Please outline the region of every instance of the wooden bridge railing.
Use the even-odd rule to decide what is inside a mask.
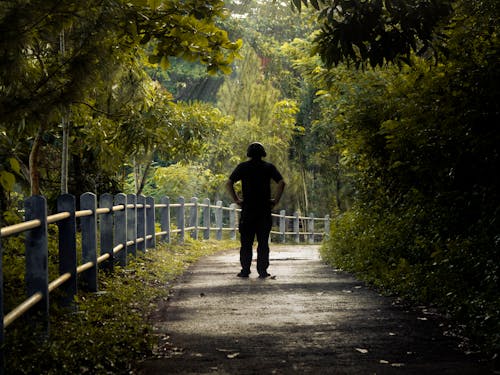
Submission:
[[[220,200],[214,205],[206,198],[200,203],[195,197],[187,204],[182,196],[177,203],[171,203],[168,197],[163,197],[159,203],[155,203],[153,198],[131,194],[104,194],[99,197],[92,193],[85,193],[80,198],[80,210],[76,211],[76,198],[70,194],[61,195],[57,201],[57,213],[48,216],[46,201],[43,196],[32,196],[25,201],[25,222],[0,229],[0,350],[3,345],[5,329],[21,316],[27,315],[48,332],[49,310],[49,293],[59,288],[62,296],[59,303],[70,307],[79,287],[84,291],[97,292],[97,279],[99,270],[112,272],[115,264],[124,267],[128,262],[128,257],[155,247],[157,238],[161,241],[170,242],[175,233],[178,241],[183,242],[187,232],[196,240],[202,233],[203,239],[209,239],[213,231],[217,240],[222,240],[224,231],[229,232],[230,239],[236,239],[238,227],[238,215],[240,211],[235,204],[225,208]],[[26,282],[27,299],[4,316],[2,248],[1,238],[25,232]],[[329,233],[329,217],[321,218],[295,216],[286,216],[283,209],[279,214],[272,215],[279,220],[278,230],[273,230],[272,234],[278,235],[281,242],[285,242],[286,236],[292,235],[295,242],[306,241],[310,243]],[[56,223],[58,227],[59,277],[50,282],[48,272],[48,224]],[[81,235],[81,254],[82,264],[77,265],[77,218]],[[320,232],[315,232],[314,221],[324,221],[324,229]],[[172,209],[176,210],[175,225],[171,220]]]

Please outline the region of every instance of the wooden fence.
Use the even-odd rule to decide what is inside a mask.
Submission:
[[[177,203],[171,203],[167,196],[155,203],[153,198],[131,194],[104,194],[99,197],[92,193],[85,193],[79,198],[80,210],[76,211],[76,198],[69,194],[61,195],[57,201],[57,213],[48,216],[46,200],[43,196],[33,196],[27,199],[24,206],[25,222],[0,229],[0,348],[4,342],[5,328],[24,315],[35,321],[48,333],[49,309],[49,293],[56,289],[60,290],[61,299],[59,303],[70,306],[79,287],[84,291],[97,292],[97,277],[100,270],[112,272],[114,265],[125,267],[129,257],[155,247],[156,240],[169,242],[175,234],[178,241],[183,242],[187,232],[195,239],[209,239],[213,231],[217,240],[222,240],[224,231],[229,232],[230,239],[236,239],[238,228],[238,215],[240,211],[235,204],[225,208],[220,200],[213,206],[207,198],[200,203],[196,197],[187,203],[181,196]],[[25,276],[27,299],[4,316],[2,248],[1,238],[21,233],[25,234],[25,257],[26,261]],[[278,237],[280,242],[285,242],[288,235],[296,242],[305,241],[311,243],[329,233],[329,218],[302,217],[297,214],[287,217],[283,209],[279,214],[273,214],[273,221],[277,221],[277,230],[272,230],[271,234]],[[53,223],[58,225],[59,277],[50,282],[48,274],[48,225]],[[77,265],[77,227],[81,234],[81,264]],[[324,222],[322,230],[315,233],[316,221]],[[176,212],[175,223],[170,219],[174,208]],[[2,363],[0,373],[3,368],[3,355],[0,355]]]

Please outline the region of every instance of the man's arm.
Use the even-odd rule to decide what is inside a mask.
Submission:
[[[240,206],[242,205],[243,200],[239,198],[234,188],[234,183],[231,179],[228,179],[227,183],[226,181],[226,187],[232,198],[234,202]]]
[[[278,204],[280,200],[284,190],[285,186],[286,185],[284,180],[282,178],[279,182],[278,180],[276,192],[274,199],[271,199],[271,200],[273,207]]]

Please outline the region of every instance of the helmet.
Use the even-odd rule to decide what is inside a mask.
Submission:
[[[257,142],[252,142],[248,147],[247,152],[247,156],[251,158],[256,158],[254,157],[260,158],[264,157],[267,155],[263,145],[261,143]]]

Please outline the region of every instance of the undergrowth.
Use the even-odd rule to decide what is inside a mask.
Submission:
[[[172,282],[192,263],[201,257],[223,249],[236,248],[235,241],[194,241],[187,239],[184,245],[174,245],[158,244],[157,248],[133,259],[126,268],[115,268],[113,275],[99,275],[99,293],[79,293],[75,300],[76,310],[71,312],[51,306],[49,339],[44,339],[42,334],[33,333],[33,326],[22,319],[7,329],[5,354],[6,374],[117,374],[130,373],[137,362],[151,354],[154,344],[154,339],[151,328],[148,324],[147,317],[154,311],[157,301],[167,296]]]
[[[491,358],[497,358],[500,352],[500,295],[498,287],[499,263],[492,261],[496,248],[491,239],[480,227],[472,228],[468,234],[454,237],[442,237],[429,223],[438,214],[434,211],[414,207],[403,212],[391,212],[387,209],[380,215],[374,210],[365,211],[358,209],[346,213],[332,221],[331,238],[323,245],[321,252],[323,259],[336,267],[349,271],[387,294],[396,295],[408,303],[435,307],[445,316],[449,318],[448,334],[459,336],[470,350],[479,350]]]

